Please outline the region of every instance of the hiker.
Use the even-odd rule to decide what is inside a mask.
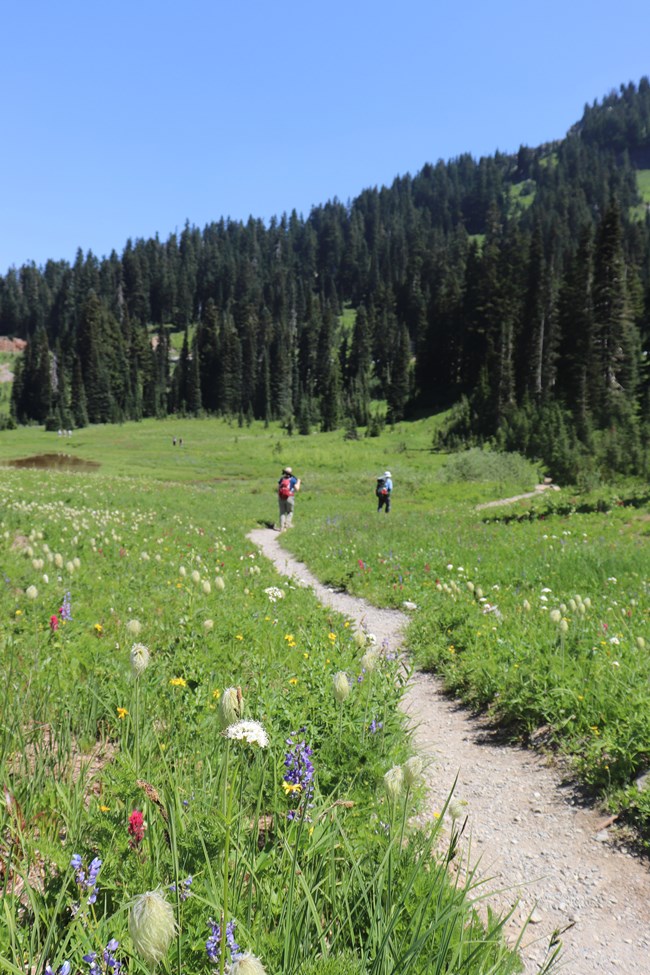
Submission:
[[[378,499],[378,504],[377,511],[380,512],[384,508],[387,515],[390,511],[390,502],[393,485],[390,471],[386,471],[384,474],[377,478],[376,495]]]
[[[288,528],[292,527],[292,522],[295,499],[295,494],[300,490],[301,480],[294,475],[291,467],[285,467],[278,482],[278,491],[280,522],[279,531],[281,532]]]

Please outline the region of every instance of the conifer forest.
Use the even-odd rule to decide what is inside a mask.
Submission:
[[[342,428],[355,437],[360,426],[370,434],[383,423],[446,410],[437,446],[490,443],[542,459],[556,478],[598,468],[629,473],[647,473],[650,426],[650,82],[646,76],[585,107],[582,118],[557,142],[477,159],[468,154],[396,178],[390,187],[368,188],[346,204],[335,199],[313,208],[307,217],[292,211],[269,222],[219,220],[201,228],[189,225],[166,238],[128,240],[122,252],[101,258],[79,250],[73,265],[61,260],[10,268],[0,280],[0,334],[28,341],[15,373],[9,424],[40,423],[53,430],[175,414],[280,420],[295,434]]]

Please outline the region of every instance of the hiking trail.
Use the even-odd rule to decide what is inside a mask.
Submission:
[[[503,744],[492,725],[443,693],[441,680],[417,671],[410,678],[402,705],[409,718],[414,747],[425,760],[427,799],[416,819],[423,823],[441,810],[457,776],[456,797],[467,801],[468,820],[463,837],[464,850],[484,881],[475,893],[482,898],[490,891],[488,903],[498,910],[515,910],[505,932],[513,944],[530,915],[521,946],[525,975],[537,974],[554,932],[559,932],[563,947],[559,971],[568,975],[641,975],[650,970],[650,874],[647,865],[609,832],[609,819],[603,811],[581,802],[576,788],[540,752]],[[282,548],[278,534],[270,529],[255,529],[248,536],[274,564],[279,573],[309,584],[320,602],[360,624],[395,650],[402,646],[408,617],[400,611],[376,608],[362,599],[323,586],[307,568]]]

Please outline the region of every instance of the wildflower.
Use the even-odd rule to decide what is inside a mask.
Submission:
[[[407,760],[403,765],[404,781],[406,787],[410,789],[419,783],[421,777],[423,766],[422,760],[419,756],[415,755]]]
[[[288,683],[291,685],[295,685],[298,683],[298,679],[295,677],[291,677],[290,679],[289,677]]]
[[[561,619],[559,623],[559,627],[560,631],[563,635],[567,633],[569,628],[568,621],[565,619]]]
[[[211,632],[214,626],[214,623],[212,619],[206,619],[203,624],[204,630],[206,633]]]
[[[285,595],[284,590],[277,587],[267,587],[264,591],[267,595],[270,602],[274,603],[279,600],[283,599]]]
[[[138,849],[144,839],[147,824],[144,820],[142,811],[134,810],[129,817],[127,830],[130,837],[129,846],[133,849]]]
[[[190,897],[191,893],[190,889],[193,881],[192,875],[190,875],[181,882],[178,896],[181,902],[185,901]],[[176,883],[169,884],[169,891],[176,892]]]
[[[129,713],[127,709],[123,707],[117,707],[117,713],[118,719],[123,720],[128,714]]]
[[[286,752],[284,764],[285,770],[283,785],[286,794],[299,793],[310,799],[313,794],[313,787],[314,767],[312,761],[313,750],[304,739],[296,744],[290,736],[286,743],[292,747]]]
[[[209,581],[205,579],[202,583],[202,590],[205,595],[209,595],[211,592],[211,586]]]
[[[383,722],[378,722],[374,717],[369,725],[369,730],[371,734],[375,734],[383,728]]]
[[[89,965],[89,975],[103,975],[110,972],[112,975],[116,975],[122,970],[122,963],[116,959],[115,952],[119,946],[119,942],[113,938],[107,944],[102,953],[103,966],[97,959],[98,957],[96,952],[90,952],[83,956],[83,961]]]
[[[638,649],[643,650],[644,650],[646,646],[646,642],[644,638],[642,637],[636,637],[636,642]]]
[[[194,583],[197,584],[201,581],[201,577],[199,572],[197,571],[199,570],[193,570],[191,574],[191,578]]]
[[[226,728],[230,725],[238,721],[242,718],[244,705],[240,688],[231,687],[224,690],[219,703],[219,721],[222,729]]]
[[[247,952],[239,956],[230,967],[229,971],[229,975],[266,975],[266,970],[260,960],[253,953]]]
[[[102,624],[98,623],[96,623],[93,628],[98,636],[100,636],[103,632],[103,628]]]
[[[404,770],[399,766],[395,766],[386,772],[383,778],[386,791],[390,800],[394,802],[398,799],[403,787],[404,779]]]
[[[26,594],[29,599],[35,600],[38,596],[38,590],[34,585],[30,585],[26,590]]]
[[[69,574],[73,574],[75,570],[75,566],[73,561],[71,560],[66,562],[66,570]]]
[[[379,652],[376,647],[372,647],[365,652],[360,661],[361,668],[368,673],[373,673],[377,668],[379,661]]]
[[[239,721],[228,726],[225,731],[226,737],[232,740],[236,740],[243,741],[252,745],[257,745],[261,748],[267,747],[269,741],[267,733],[261,724],[255,721]]]
[[[186,577],[187,572],[185,567],[181,565],[179,569],[179,574],[182,578]]]
[[[448,806],[448,812],[453,822],[459,819],[465,814],[464,809],[467,805],[467,801],[452,798]]]
[[[71,606],[71,596],[69,591],[65,593],[62,605],[59,610],[59,615],[62,620],[67,622],[72,621]]]
[[[54,562],[55,566],[59,569],[63,567],[63,558],[61,554],[57,553],[54,556]]]
[[[335,642],[337,638],[336,634],[332,632],[328,632],[328,638],[331,642]]]
[[[71,969],[71,965],[69,961],[65,961],[59,968],[56,975],[69,975]],[[46,964],[44,971],[44,975],[55,975],[54,971],[49,964]]]
[[[52,632],[56,632],[59,627],[59,620],[58,615],[54,614],[50,616],[49,626]]]
[[[333,675],[333,690],[336,703],[343,704],[348,697],[350,692],[350,685],[347,673],[340,671]]]
[[[531,608],[531,606],[528,600],[524,599],[522,606],[525,612],[529,612]]]
[[[132,619],[127,622],[126,627],[127,632],[131,635],[137,637],[141,633],[142,629],[142,624],[136,619]]]
[[[353,636],[354,642],[359,649],[362,649],[366,644],[366,636],[363,630],[359,629],[355,630],[354,637]]]
[[[173,686],[180,687],[187,687],[187,681],[182,677],[176,677],[170,679],[169,684]]]
[[[134,643],[130,653],[131,668],[133,676],[137,678],[141,676],[147,668],[150,658],[149,650],[146,646],[140,643]]]
[[[89,865],[87,872],[84,866],[83,860],[80,854],[74,854],[71,859],[70,864],[75,871],[75,880],[82,895],[88,894],[87,903],[92,904],[96,903],[98,891],[97,879],[102,866],[102,861],[99,857],[95,857]]]
[[[146,963],[153,966],[164,958],[176,933],[176,925],[173,908],[160,891],[156,890],[139,895],[133,902],[129,912],[128,927],[135,949]]]
[[[211,917],[208,922],[212,932],[206,943],[206,951],[209,961],[214,964],[219,962],[221,954],[221,946],[222,938],[221,927]],[[233,961],[240,956],[240,946],[235,942],[234,935],[234,931],[236,926],[236,922],[234,919],[226,924],[225,940]]]
[[[225,588],[225,580],[220,576],[215,577],[215,588],[220,591],[223,591]]]
[[[554,609],[550,611],[549,617],[553,623],[559,623],[562,617],[562,615],[559,609]]]

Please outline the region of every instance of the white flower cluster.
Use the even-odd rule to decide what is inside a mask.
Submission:
[[[232,740],[242,741],[252,745],[256,745],[261,748],[265,748],[269,742],[268,734],[260,723],[255,721],[241,721],[229,725],[224,732],[226,737]]]
[[[279,600],[284,598],[285,594],[283,590],[277,587],[266,587],[264,591],[268,597],[270,602],[274,603]]]

